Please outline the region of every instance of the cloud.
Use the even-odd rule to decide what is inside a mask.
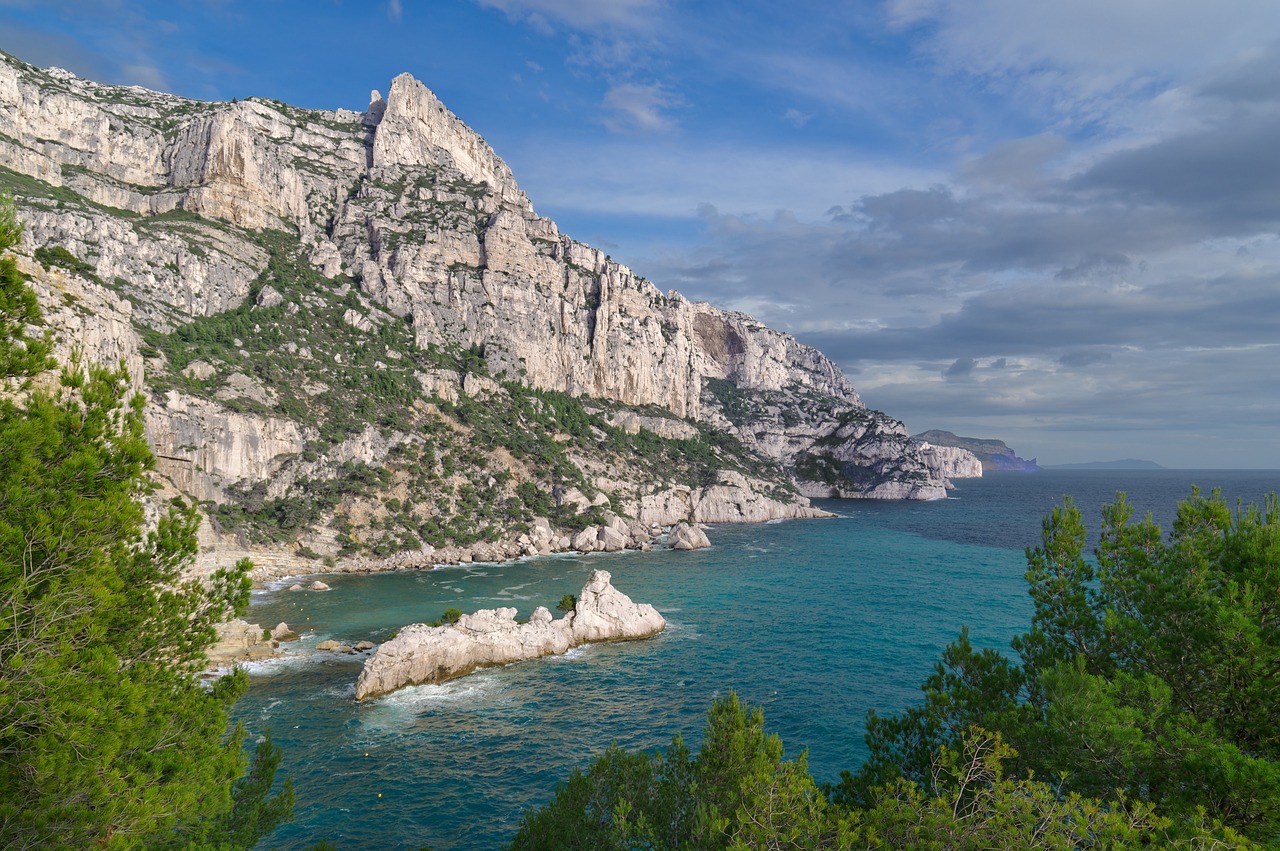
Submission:
[[[784,120],[796,127],[797,129],[802,128],[813,118],[812,114],[805,113],[795,108],[788,108],[783,115]]]
[[[403,18],[403,11],[402,0],[389,0],[387,8],[388,19],[395,23],[400,23]]]
[[[664,7],[662,0],[476,0],[481,6],[499,10],[516,20],[522,20],[545,32],[553,31],[556,26],[579,31],[616,30],[641,30],[650,27],[654,15]]]
[[[668,112],[681,106],[683,102],[659,84],[622,83],[611,87],[605,94],[601,106],[607,113],[600,121],[611,131],[617,133],[647,133],[668,131],[676,126]]]
[[[1092,432],[1099,441],[1147,431],[1167,435],[1169,458],[1191,466],[1198,456],[1185,434],[1230,434],[1241,446],[1260,447],[1258,432],[1280,411],[1280,377],[1270,361],[1279,351],[1273,321],[1280,312],[1280,153],[1280,109],[1266,90],[1247,85],[1252,58],[1187,89],[1178,106],[1184,117],[1154,133],[1083,141],[1052,132],[1004,140],[980,155],[958,159],[954,172],[929,185],[866,193],[829,205],[823,217],[740,215],[726,205],[702,208],[706,241],[684,255],[669,252],[649,274],[661,285],[671,282],[691,295],[731,306],[751,304],[763,320],[816,345],[857,377],[864,400],[923,427],[956,425],[1006,438],[1084,445],[1072,433]],[[1230,463],[1250,463],[1233,448]]]
[[[1111,359],[1111,353],[1103,351],[1078,351],[1066,353],[1059,357],[1058,362],[1062,365],[1068,367],[1086,367],[1105,362]]]

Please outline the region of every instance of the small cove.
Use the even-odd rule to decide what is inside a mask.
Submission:
[[[613,741],[631,749],[663,746],[679,731],[695,746],[709,701],[731,689],[764,710],[768,728],[781,736],[791,756],[808,746],[811,772],[822,782],[858,765],[865,753],[861,729],[868,708],[891,712],[912,703],[943,646],[967,624],[976,644],[1001,648],[1029,619],[1023,547],[1038,542],[1041,516],[1066,493],[1074,493],[1092,531],[1098,524],[1098,506],[1126,488],[1140,512],[1151,509],[1167,529],[1173,506],[1196,483],[1255,501],[1280,486],[1280,474],[1248,472],[1112,471],[994,476],[962,484],[950,500],[928,503],[824,502],[840,518],[711,528],[712,550],[553,557],[413,572],[325,577],[333,592],[256,591],[249,618],[270,626],[283,619],[303,632],[308,647],[327,638],[380,641],[405,623],[434,619],[450,605],[464,610],[514,605],[522,615],[578,590],[592,568],[606,569],[622,593],[656,606],[670,621],[665,634],[644,642],[588,646],[557,657],[482,672],[439,686],[416,687],[357,705],[352,694],[362,657],[326,654],[262,664],[234,713],[254,734],[269,725],[299,796],[294,822],[281,828],[265,846],[298,849],[324,838],[346,847],[477,849],[497,847],[513,833],[523,808],[548,801],[557,783]]]

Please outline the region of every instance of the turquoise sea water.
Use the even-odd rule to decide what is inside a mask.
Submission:
[[[838,519],[712,527],[710,550],[550,557],[517,562],[376,575],[326,577],[332,592],[255,591],[249,619],[270,626],[282,620],[305,631],[305,646],[330,638],[379,641],[404,624],[437,618],[445,610],[516,606],[522,615],[578,590],[592,568],[610,570],[615,586],[635,600],[652,603],[669,619],[667,632],[649,641],[579,648],[568,655],[484,671],[443,685],[415,687],[357,705],[352,695],[362,658],[328,653],[261,665],[234,713],[254,734],[270,726],[298,795],[295,817],[262,847],[299,849],[325,838],[344,848],[486,849],[499,847],[513,834],[523,808],[547,802],[557,782],[613,741],[631,749],[662,747],[679,731],[696,748],[707,706],[731,689],[764,710],[767,727],[781,736],[790,755],[808,747],[811,771],[821,783],[857,766],[865,754],[862,725],[868,708],[893,712],[917,700],[919,686],[944,646],[967,624],[975,644],[1002,648],[1029,620],[1023,547],[1039,542],[1041,517],[1069,492],[1095,530],[1100,506],[1125,489],[1140,513],[1150,510],[1167,531],[1175,503],[1196,484],[1253,502],[1280,488],[1278,471],[1053,471],[1034,474],[1003,474],[961,483],[950,499],[926,503],[824,502]]]

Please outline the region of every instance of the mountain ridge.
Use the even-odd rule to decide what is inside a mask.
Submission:
[[[56,69],[42,71],[5,54],[0,66],[0,187],[16,195],[27,230],[25,266],[67,353],[74,345],[107,363],[123,362],[136,388],[148,390],[147,430],[171,490],[200,499],[209,513],[209,540],[245,546],[246,528],[296,552],[339,558],[446,546],[472,534],[446,521],[462,512],[493,535],[512,537],[535,515],[552,514],[570,524],[616,512],[643,522],[812,516],[805,497],[935,498],[948,486],[944,472],[895,419],[866,407],[838,367],[815,349],[747,317],[665,292],[600,251],[560,234],[553,221],[538,216],[502,159],[419,81],[402,74],[364,112],[304,110],[266,99],[207,104],[131,87],[101,86]],[[366,503],[336,486],[366,480]]]

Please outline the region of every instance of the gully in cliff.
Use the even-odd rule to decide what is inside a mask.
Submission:
[[[383,643],[366,662],[356,684],[356,700],[384,695],[404,686],[437,683],[465,675],[477,669],[562,653],[586,643],[643,639],[658,634],[665,628],[666,620],[651,605],[634,603],[610,584],[610,573],[595,569],[580,592],[575,607],[560,619],[554,619],[546,607],[538,607],[526,623],[516,623],[516,608],[482,610],[461,617],[456,623],[434,627],[419,623],[404,627],[395,638]]]

